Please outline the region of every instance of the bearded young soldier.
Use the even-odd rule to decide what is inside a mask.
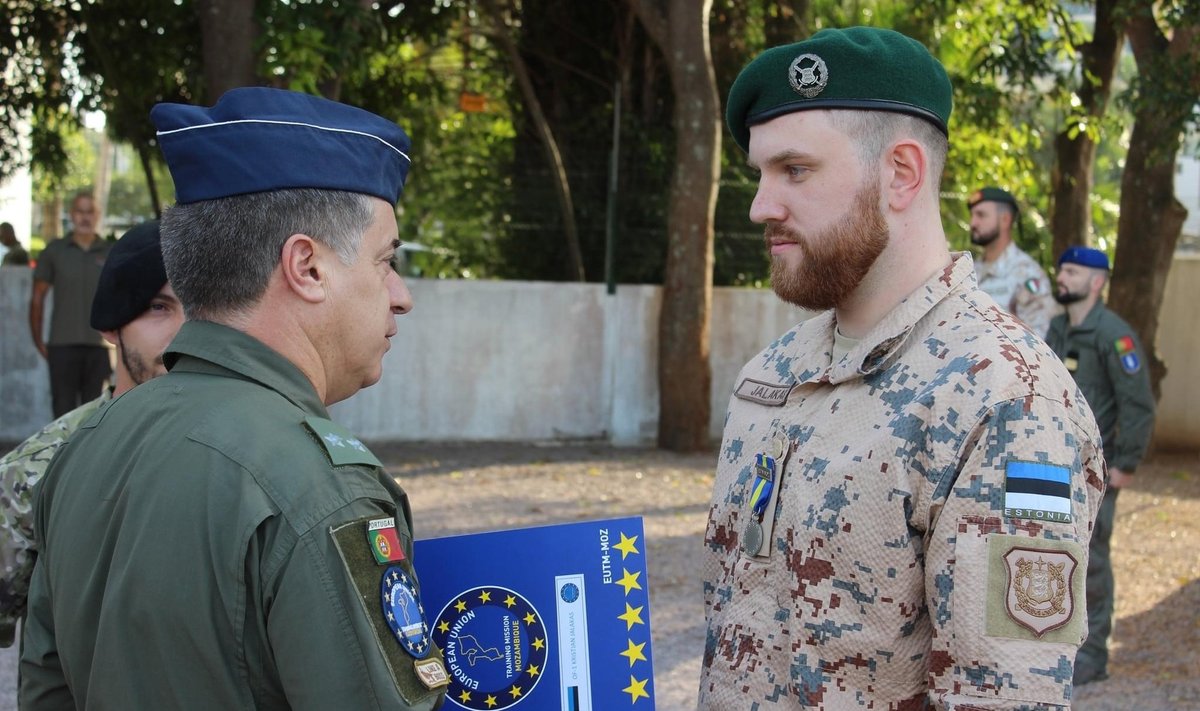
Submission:
[[[749,218],[764,225],[775,292],[786,301],[821,313],[784,334],[743,367],[731,397],[705,538],[704,595],[707,626],[699,702],[702,709],[1059,709],[1071,703],[1071,664],[1084,632],[1083,583],[1089,533],[1103,490],[1103,463],[1096,424],[1062,363],[1033,332],[977,288],[970,254],[949,252],[939,213],[939,183],[946,155],[952,89],[944,69],[921,44],[895,32],[870,27],[822,31],[803,42],[767,50],[740,72],[726,105],[729,129],[760,176]]]

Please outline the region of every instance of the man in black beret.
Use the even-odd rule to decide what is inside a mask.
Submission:
[[[1083,586],[1088,537],[1104,486],[1099,431],[1068,372],[1051,350],[978,288],[970,254],[950,252],[939,214],[939,184],[946,155],[952,91],[945,70],[923,45],[894,31],[861,27],[823,30],[804,42],[767,50],[744,69],[731,88],[727,109],[728,127],[760,176],[749,218],[763,225],[774,291],[785,301],[819,313],[788,331],[744,366],[730,401],[706,534],[703,576],[707,630],[700,689],[700,709],[890,708],[1061,709],[1070,703],[1070,666],[1084,630]]]
[[[113,246],[102,269],[92,307],[90,323],[117,351],[115,382],[97,398],[63,415],[16,447],[0,461],[0,522],[0,646],[12,645],[14,624],[25,615],[29,582],[34,562],[33,549],[32,490],[44,473],[54,455],[101,406],[139,384],[165,373],[161,355],[183,322],[183,311],[167,279],[162,258],[158,221],[150,221],[131,229]]]
[[[976,276],[980,289],[996,300],[999,305],[1017,317],[1041,337],[1045,338],[1052,317],[1061,312],[1053,297],[1053,286],[1044,269],[1028,254],[1018,247],[1012,237],[1014,226],[1019,225],[1020,213],[1016,200],[1012,194],[998,187],[983,187],[968,198],[971,242],[983,250],[975,264]]]

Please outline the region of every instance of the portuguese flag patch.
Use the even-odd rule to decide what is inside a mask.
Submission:
[[[378,564],[382,565],[405,560],[405,555],[396,530],[394,517],[371,520],[367,527],[367,537],[370,548]]]

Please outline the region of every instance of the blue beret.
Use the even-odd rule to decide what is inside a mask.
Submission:
[[[1058,260],[1058,266],[1067,263],[1108,271],[1110,267],[1108,256],[1102,250],[1081,246],[1072,246],[1064,251]]]
[[[159,223],[156,219],[133,227],[120,238],[110,251],[103,266],[92,303],[90,325],[98,331],[117,331],[139,317],[150,307],[151,302],[168,281],[162,256]]]
[[[726,108],[726,121],[737,145],[748,151],[751,127],[792,112],[814,109],[852,109],[903,113],[927,120],[945,134],[952,108],[952,88],[945,69],[926,47],[915,40],[895,31],[871,27],[853,27],[843,29],[825,28],[803,41],[766,50],[744,68],[731,87]]]
[[[250,87],[228,90],[212,108],[170,103],[158,104],[150,111],[158,139],[175,184],[177,202],[183,204],[244,194],[292,188],[313,188],[348,191],[375,196],[394,205],[399,197],[410,166],[410,140],[403,130],[392,122],[361,109],[306,94],[263,87]]]

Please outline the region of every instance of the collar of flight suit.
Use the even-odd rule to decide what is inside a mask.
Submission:
[[[975,283],[974,265],[968,252],[953,253],[951,263],[938,272],[899,303],[846,355],[836,363],[830,363],[836,318],[833,310],[826,311],[810,320],[803,328],[809,336],[793,342],[798,346],[803,342],[792,370],[797,382],[838,384],[866,376],[884,369],[903,348],[915,325],[954,290],[964,286],[973,287]]]
[[[1098,328],[1101,317],[1105,309],[1103,300],[1098,299],[1078,326],[1070,326],[1069,315],[1067,315],[1067,325],[1069,331],[1078,332],[1089,332],[1094,331]]]
[[[227,326],[207,321],[186,321],[164,353],[163,362],[171,372],[195,372],[239,376],[256,382],[280,394],[305,412],[327,419],[329,415],[325,406],[318,396],[313,385],[297,367],[279,353],[248,334]]]

